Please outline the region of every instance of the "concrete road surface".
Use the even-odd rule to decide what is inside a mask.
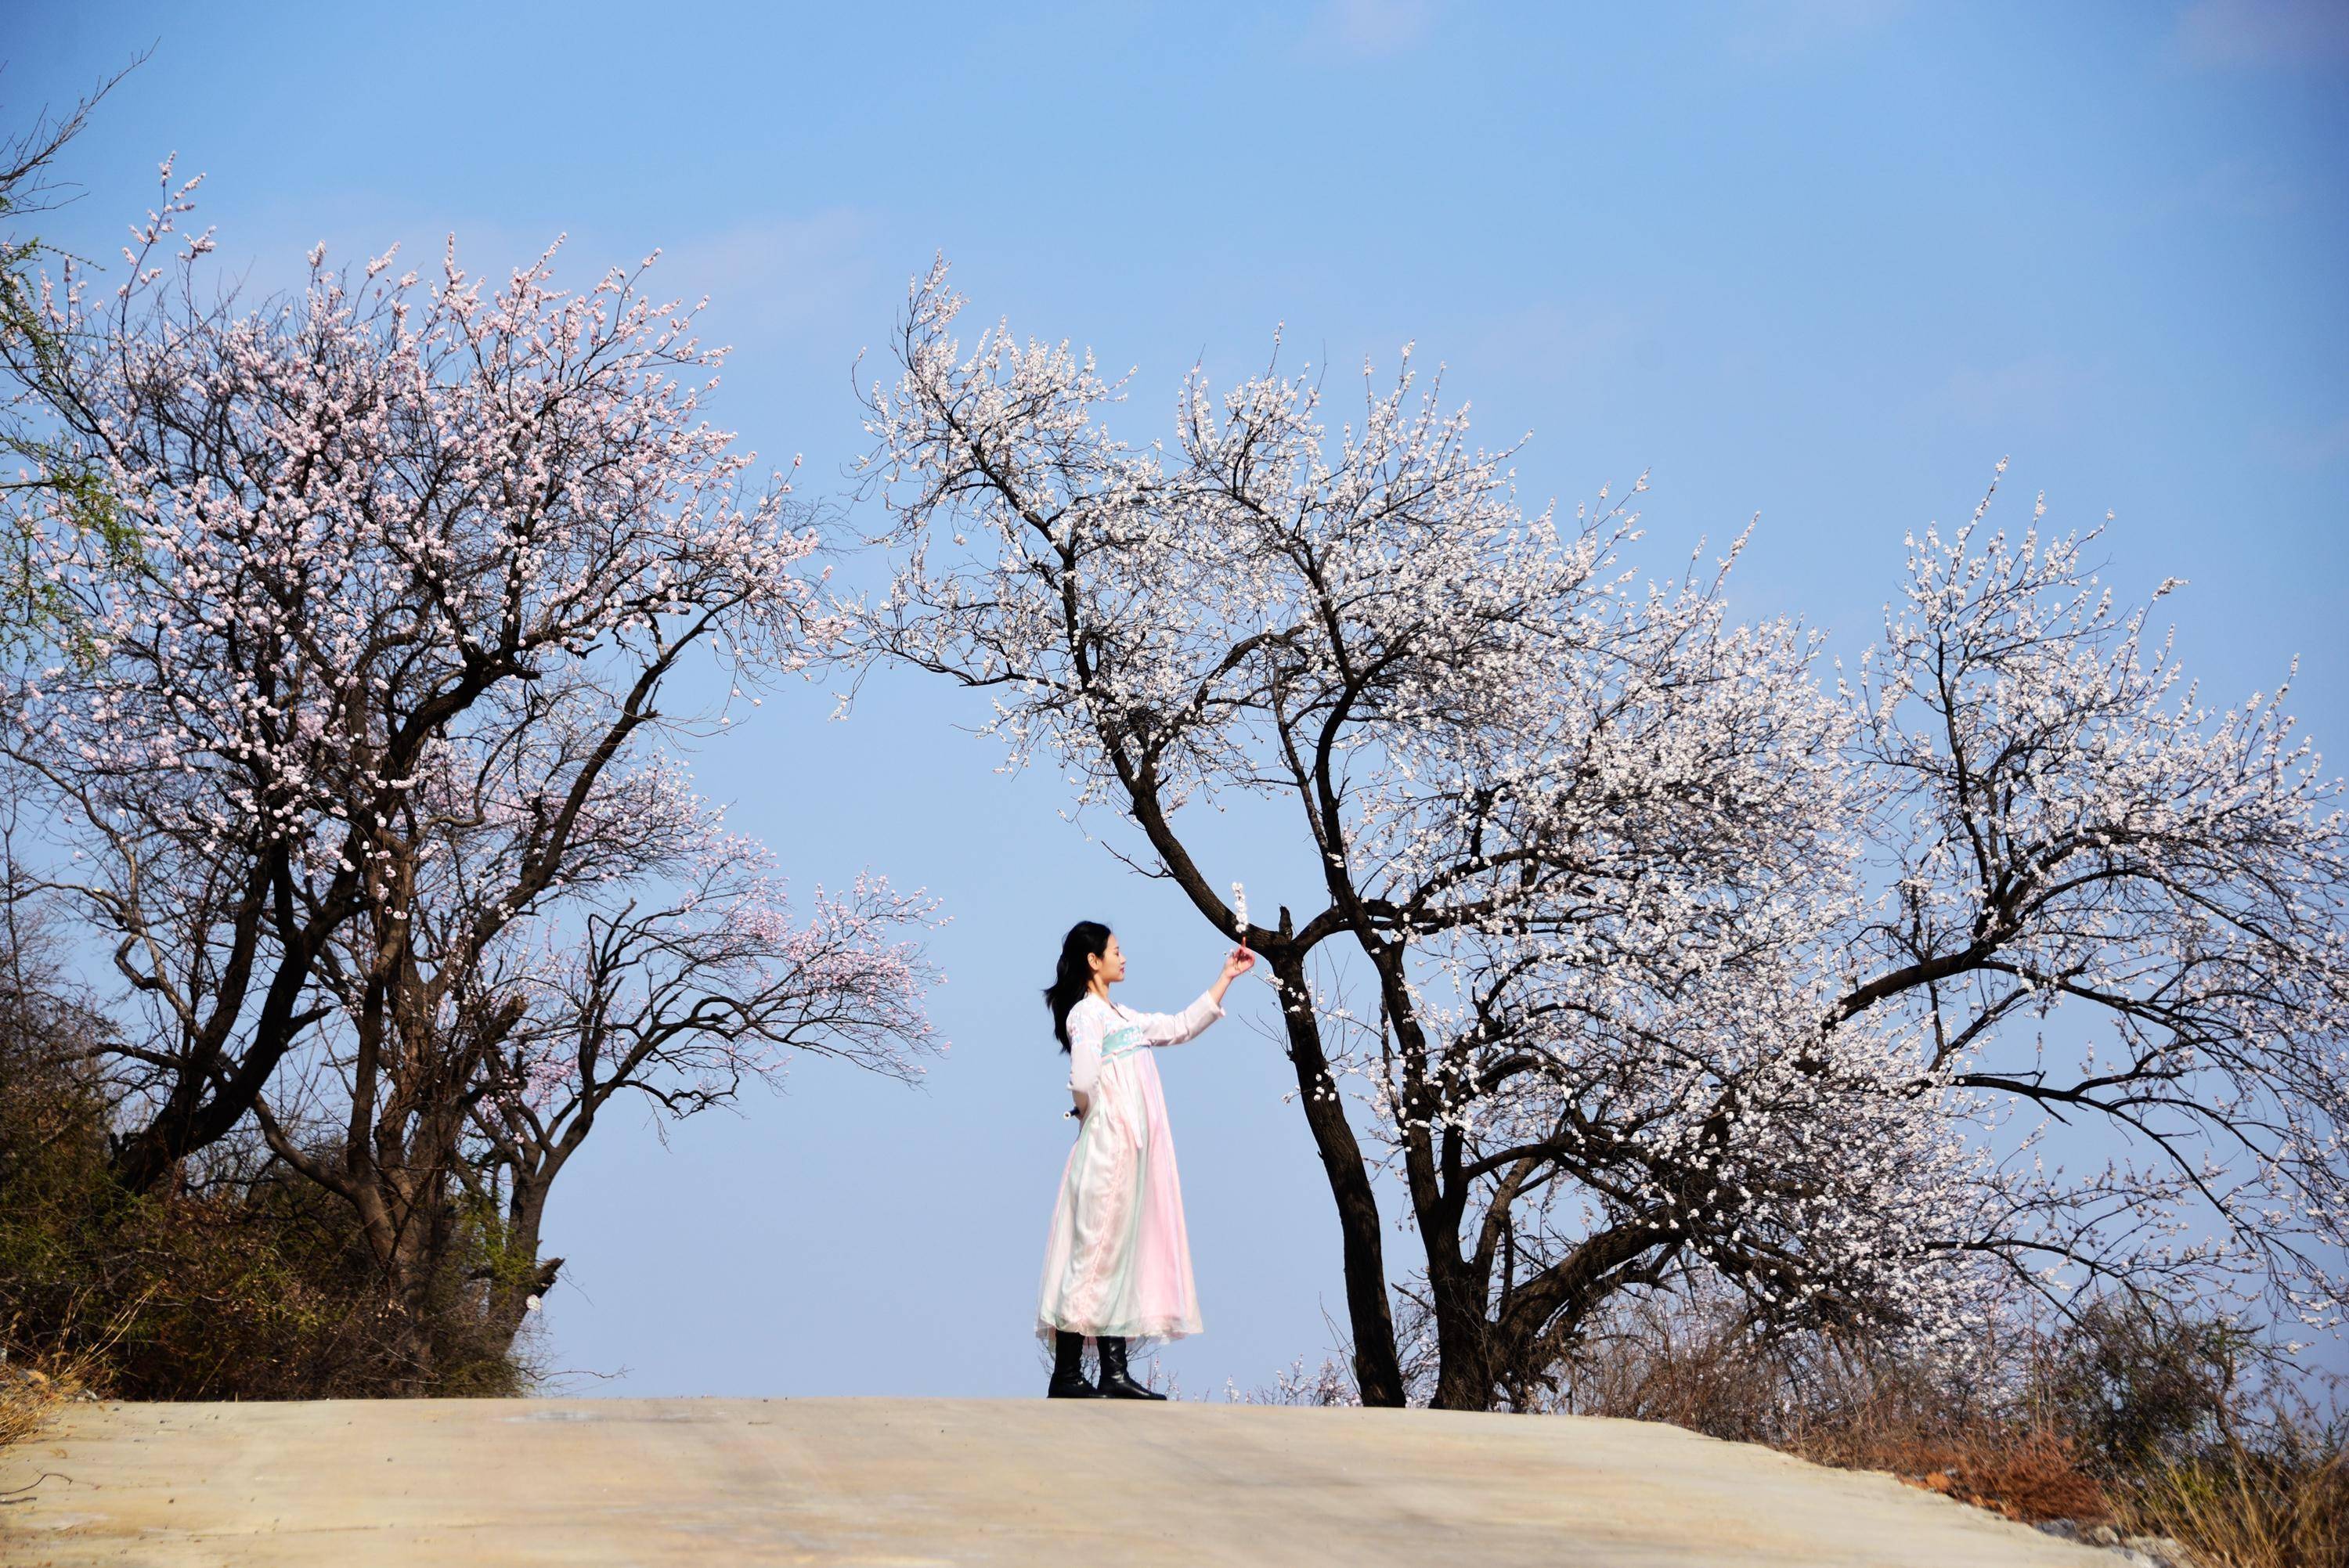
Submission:
[[[854,1399],[588,1399],[74,1406],[45,1437],[0,1453],[0,1491],[39,1483],[0,1507],[0,1562],[16,1568],[49,1564],[264,1565],[821,1564],[1184,1565],[1256,1564],[1504,1568],[1507,1565],[2057,1565],[2112,1568],[2116,1556],[2064,1542],[1878,1475],[1839,1472],[1659,1425],[1587,1418],[1167,1403]]]

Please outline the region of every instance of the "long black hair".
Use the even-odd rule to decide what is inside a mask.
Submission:
[[[1071,1049],[1066,1021],[1071,1011],[1090,989],[1092,975],[1087,959],[1102,955],[1112,934],[1109,926],[1091,920],[1078,922],[1065,935],[1053,982],[1043,990],[1043,997],[1052,1015],[1054,1034],[1064,1054]]]

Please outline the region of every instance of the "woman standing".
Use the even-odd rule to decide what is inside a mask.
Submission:
[[[1151,1047],[1186,1042],[1223,1016],[1222,999],[1233,980],[1254,966],[1253,954],[1234,948],[1210,989],[1179,1015],[1135,1013],[1109,999],[1108,987],[1124,977],[1125,959],[1110,928],[1090,920],[1072,926],[1064,941],[1054,982],[1044,993],[1062,1050],[1071,1056],[1070,1088],[1081,1125],[1062,1176],[1050,1234],[1040,1296],[1039,1333],[1054,1340],[1055,1362],[1049,1397],[1164,1398],[1131,1378],[1125,1358],[1130,1336],[1174,1338],[1201,1332],[1171,1133]],[[1080,1357],[1087,1336],[1095,1339],[1102,1370],[1098,1388],[1083,1380]]]

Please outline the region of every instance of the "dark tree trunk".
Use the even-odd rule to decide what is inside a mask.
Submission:
[[[1485,1411],[1494,1407],[1496,1383],[1485,1295],[1468,1266],[1446,1267],[1441,1278],[1431,1277],[1431,1293],[1435,1320],[1439,1364],[1437,1386],[1431,1402],[1433,1408]]]
[[[1381,1224],[1365,1161],[1321,1047],[1316,1018],[1307,998],[1303,954],[1290,951],[1271,960],[1280,990],[1284,1022],[1304,1113],[1323,1164],[1339,1217],[1355,1377],[1364,1405],[1400,1408],[1405,1401],[1383,1265]]]

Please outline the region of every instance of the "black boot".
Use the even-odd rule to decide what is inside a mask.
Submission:
[[[1048,1398],[1099,1398],[1103,1394],[1084,1379],[1081,1367],[1084,1336],[1065,1330],[1055,1330],[1055,1368],[1048,1389]]]
[[[1127,1366],[1127,1343],[1123,1336],[1098,1336],[1096,1341],[1101,1365],[1099,1394],[1102,1397],[1117,1398],[1164,1400],[1167,1396],[1154,1391],[1131,1378]]]

